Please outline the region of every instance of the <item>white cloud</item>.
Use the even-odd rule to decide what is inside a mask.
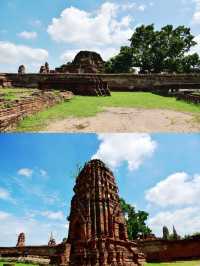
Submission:
[[[31,177],[33,173],[33,170],[28,168],[21,168],[23,169],[19,169],[17,173],[19,173],[17,174],[23,176],[27,177]]]
[[[152,188],[146,192],[146,198],[149,202],[163,207],[172,206],[179,206],[186,205],[184,206],[195,204],[199,204],[200,186],[200,175],[189,176],[187,173],[181,172],[183,173],[175,173],[169,176],[168,177],[157,184]]]
[[[11,196],[9,191],[5,189],[0,187],[0,200],[2,200],[9,201],[14,203],[14,201],[12,197]]]
[[[64,237],[66,237],[67,233],[66,222],[54,221],[53,220],[49,222],[44,221],[40,221],[27,216],[23,217],[18,217],[12,214],[3,212],[0,211],[0,225],[0,236],[1,234],[0,242],[0,246],[15,246],[17,241],[18,234],[24,231],[26,238],[26,245],[47,245],[49,238],[50,234],[52,231],[57,243],[60,243]]]
[[[193,1],[195,4],[195,11],[192,18],[192,23],[195,24],[200,24],[200,0],[193,0]]]
[[[144,161],[148,158],[152,156],[156,148],[156,142],[152,140],[151,136],[147,134],[101,134],[97,136],[101,142],[97,152],[92,158],[95,159],[97,158],[102,160],[106,163],[112,168],[119,167],[122,163],[127,162],[129,170],[132,171],[139,168]]]
[[[125,16],[118,20],[118,14],[121,10],[120,5],[114,3],[106,2],[95,12],[87,12],[74,7],[67,8],[62,11],[61,15],[57,18],[53,18],[51,25],[48,26],[48,32],[52,39],[58,42],[71,43],[76,45],[93,46],[103,46],[107,45],[118,46],[127,43],[133,31],[131,26],[132,18],[129,16]]]
[[[46,61],[48,57],[48,52],[44,49],[32,48],[28,46],[22,45],[17,45],[13,43],[10,42],[0,41],[0,55],[1,53],[0,60],[0,71],[4,72],[8,70],[16,72],[19,65],[22,64],[27,64],[28,67],[32,69],[37,69],[38,72],[38,70],[40,65]]]
[[[148,220],[148,224],[153,231],[155,233],[159,236],[162,236],[162,228],[165,224],[171,231],[174,225],[178,233],[179,234],[183,236],[187,234],[191,234],[196,232],[200,232],[200,208],[198,207],[187,207],[189,208],[185,208],[171,211],[166,211],[160,212],[156,215]]]
[[[64,220],[64,215],[62,211],[55,212],[49,211],[46,211],[39,213],[43,216],[49,218],[47,219],[56,220]]]
[[[18,36],[22,38],[27,40],[36,39],[37,37],[37,32],[32,32],[24,31],[18,34]]]

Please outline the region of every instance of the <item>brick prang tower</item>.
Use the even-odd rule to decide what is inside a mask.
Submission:
[[[20,233],[18,237],[18,238],[17,242],[16,247],[25,247],[25,234],[24,233]]]
[[[69,218],[70,223],[69,228],[68,243],[71,244],[70,259],[70,266],[105,266],[110,265],[115,266],[130,266],[143,265],[145,260],[144,255],[140,252],[136,243],[128,240],[127,231],[125,220],[121,209],[117,186],[112,172],[106,167],[104,163],[99,160],[92,160],[85,165],[76,179],[76,184],[74,188],[75,195],[73,197],[71,203],[71,212]]]

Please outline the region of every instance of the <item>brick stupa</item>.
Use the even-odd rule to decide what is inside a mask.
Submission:
[[[76,184],[74,188],[75,195],[73,196],[71,204],[71,212],[69,218],[70,223],[69,228],[68,243],[71,244],[69,263],[70,266],[105,266],[110,265],[115,266],[130,266],[143,265],[145,260],[136,243],[128,240],[127,231],[125,220],[120,206],[120,202],[118,194],[118,189],[112,172],[106,167],[104,163],[99,160],[92,160],[84,166],[76,180]]]

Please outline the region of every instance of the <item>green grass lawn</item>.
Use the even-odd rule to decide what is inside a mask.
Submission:
[[[189,112],[200,116],[200,106],[195,105],[187,103],[183,101],[176,101],[176,99],[171,97],[165,97],[149,93],[137,92],[136,93],[130,92],[113,92],[111,97],[96,97],[76,96],[69,102],[62,103],[55,106],[23,120],[17,128],[17,131],[36,131],[44,129],[48,122],[54,120],[58,120],[66,118],[70,116],[77,117],[84,117],[95,116],[99,112],[103,111],[104,107],[131,107],[136,108],[159,109],[167,109],[184,112]]]

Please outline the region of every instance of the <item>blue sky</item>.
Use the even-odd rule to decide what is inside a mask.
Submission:
[[[66,236],[68,225],[66,219],[70,209],[70,203],[73,192],[73,188],[78,167],[79,167],[92,158],[100,158],[113,170],[119,187],[120,195],[128,202],[140,209],[148,211],[150,215],[148,222],[154,233],[160,235],[164,223],[171,229],[174,224],[180,234],[192,233],[200,231],[200,206],[199,202],[200,186],[200,155],[200,134],[182,134],[103,134],[99,135],[89,134],[0,134],[0,141],[0,237],[0,246],[15,245],[18,233],[25,232],[27,244],[46,244],[52,231],[58,243]]]
[[[196,37],[198,44],[195,51],[200,52],[200,0],[194,0],[122,0],[115,1],[85,0],[43,0],[39,2],[32,0],[1,0],[0,5],[1,14],[0,19],[0,72],[16,72],[19,65],[25,64],[28,72],[33,72],[38,71],[40,65],[47,61],[49,62],[52,69],[60,65],[65,62],[72,60],[74,56],[78,51],[83,49],[94,50],[100,52],[105,60],[119,51],[120,46],[128,44],[128,40],[137,25],[154,23],[157,29],[167,24],[173,24],[174,26],[185,25],[192,28],[192,32]]]

